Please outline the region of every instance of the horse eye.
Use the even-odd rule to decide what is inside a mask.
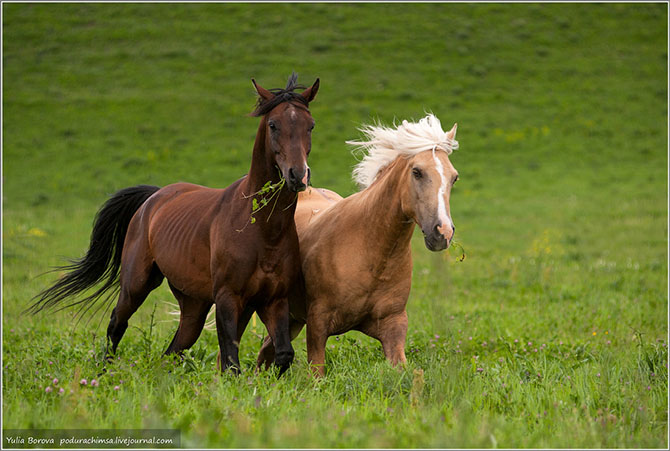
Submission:
[[[423,175],[421,170],[418,168],[414,168],[412,169],[412,173],[414,177],[414,178],[418,179],[422,178]]]
[[[271,120],[268,124],[268,125],[270,129],[270,130],[275,131],[277,130],[276,124],[272,121]]]

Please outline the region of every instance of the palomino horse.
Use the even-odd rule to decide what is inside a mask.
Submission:
[[[455,230],[450,213],[449,203],[451,188],[459,176],[447,157],[459,144],[455,141],[456,125],[446,134],[435,116],[430,115],[416,123],[404,122],[395,129],[372,125],[362,129],[368,140],[364,142],[351,142],[367,152],[354,171],[355,180],[365,189],[344,199],[332,191],[312,188],[300,194],[296,216],[305,286],[290,295],[290,333],[293,340],[306,324],[308,358],[316,375],[323,376],[326,342],[328,337],[352,330],[358,330],[381,341],[386,358],[394,365],[406,362],[404,349],[408,322],[406,308],[411,285],[412,265],[410,241],[416,223],[422,230],[426,247],[432,251],[444,250],[449,246]],[[275,349],[272,337],[266,337],[258,358],[258,366],[266,366],[274,359]]]
[[[257,311],[277,347],[277,355],[274,361],[282,373],[291,364],[294,355],[289,336],[288,290],[301,279],[298,240],[294,219],[297,193],[309,185],[310,170],[307,164],[314,121],[308,109],[318,90],[319,80],[301,93],[295,92],[297,76],[292,74],[285,89],[267,90],[253,82],[259,97],[253,116],[262,116],[254,144],[250,173],[225,189],[214,189],[186,183],[171,184],[163,188],[144,186],[128,188],[117,192],[99,211],[92,234],[90,247],[85,257],[66,267],[70,272],[43,293],[32,307],[33,312],[51,306],[104,280],[105,284],[90,297],[69,305],[93,302],[120,281],[120,293],[117,305],[112,312],[107,334],[114,354],[128,324],[128,320],[165,277],[181,308],[180,325],[166,353],[177,353],[192,346],[199,336],[212,304],[216,305],[216,323],[220,351],[225,358],[222,370],[229,368],[239,372],[238,345],[252,312]]]

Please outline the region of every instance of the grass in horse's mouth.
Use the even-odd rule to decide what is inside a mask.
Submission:
[[[458,242],[454,240],[453,239],[451,243],[447,250],[451,250],[456,247],[460,253],[461,255],[456,259],[461,262],[465,260],[466,256],[466,254],[463,246]]]

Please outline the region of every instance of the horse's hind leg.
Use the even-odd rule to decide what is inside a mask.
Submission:
[[[149,294],[162,283],[163,275],[153,262],[146,264],[134,261],[129,261],[127,267],[122,266],[121,277],[121,284],[119,298],[116,306],[112,311],[110,322],[107,330],[108,348],[106,354],[107,358],[116,353],[117,347],[128,326],[128,321],[141,305]],[[109,350],[109,343],[111,341],[112,345],[111,354]]]
[[[181,313],[179,326],[172,341],[165,352],[166,355],[173,353],[180,353],[184,350],[190,348],[198,339],[204,327],[208,313],[212,305],[211,303],[202,302],[189,297],[171,285],[170,286],[171,290],[179,302]]]

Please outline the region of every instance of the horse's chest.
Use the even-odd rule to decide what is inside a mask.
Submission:
[[[275,274],[279,272],[283,269],[283,261],[280,250],[276,248],[269,248],[271,249],[266,249],[259,255],[258,268],[260,272],[269,275]]]
[[[249,288],[250,294],[269,297],[285,296],[291,285],[297,281],[297,268],[299,268],[299,257],[296,252],[292,252],[288,249],[275,248],[266,249],[258,257],[257,267],[249,281]]]

